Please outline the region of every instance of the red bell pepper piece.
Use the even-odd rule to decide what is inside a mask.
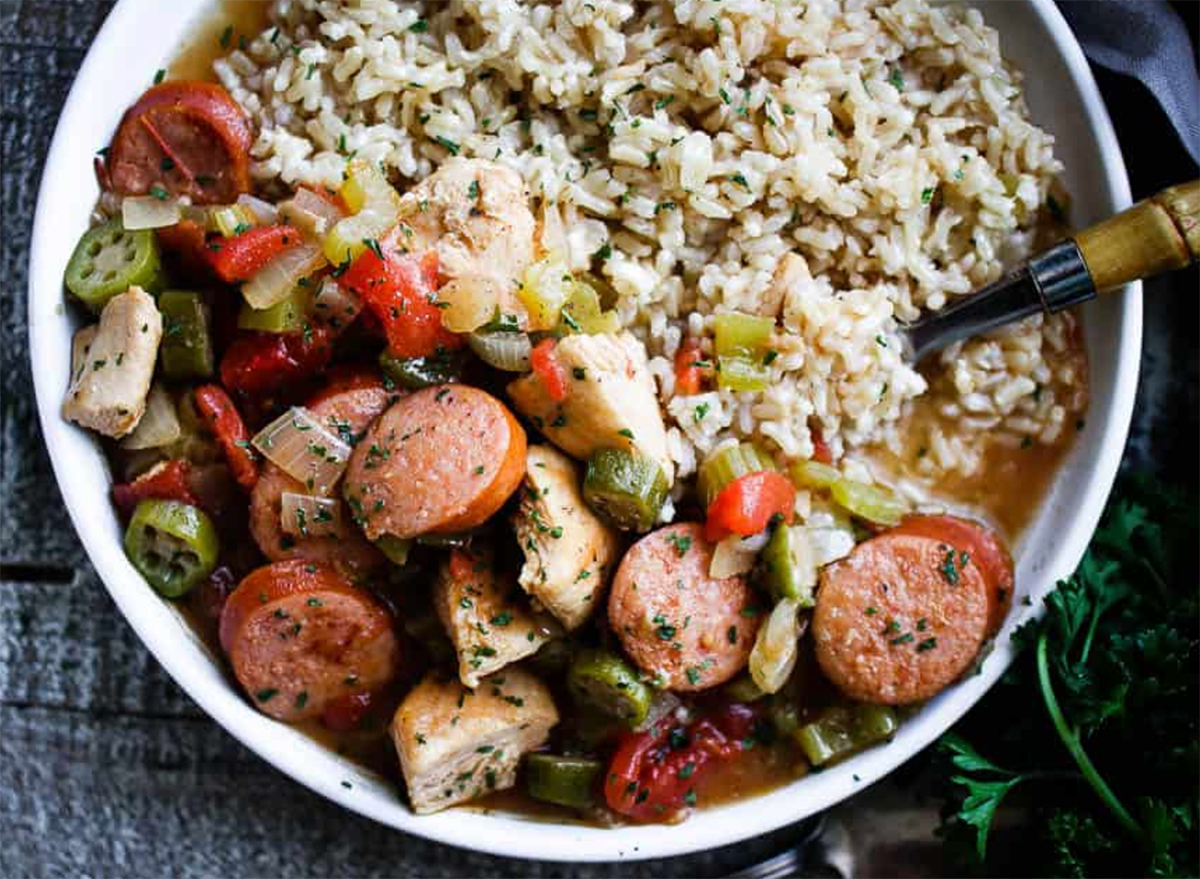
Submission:
[[[239,334],[230,345],[221,361],[220,370],[222,384],[232,392],[254,397],[262,396],[309,377],[325,368],[332,357],[332,331],[328,326],[314,324],[301,334],[249,333]]]
[[[790,524],[793,517],[795,500],[795,488],[785,475],[773,471],[759,471],[739,477],[724,487],[711,502],[706,516],[706,538],[714,543],[731,534],[747,537],[762,532],[777,514]]]
[[[550,398],[556,402],[562,402],[567,396],[569,388],[566,371],[554,354],[555,340],[547,337],[532,349],[530,360],[532,372],[538,376]]]
[[[668,717],[645,733],[623,733],[606,775],[605,798],[610,808],[637,821],[647,822],[668,820],[683,808],[696,803],[694,789],[698,779],[708,767],[720,761],[732,759],[746,748],[746,742],[751,739],[756,718],[753,709],[734,702],[712,716],[700,719],[684,727]]]
[[[248,279],[286,249],[300,243],[301,238],[296,230],[287,226],[273,225],[253,228],[231,238],[216,240],[206,245],[206,260],[217,276],[226,283],[236,283]]]
[[[813,452],[812,459],[822,464],[831,465],[833,460],[831,450],[827,443],[824,440],[823,435],[819,428],[810,428],[810,434],[813,445]]]
[[[113,503],[126,518],[131,515],[139,502],[146,499],[175,500],[194,506],[201,506],[190,486],[191,464],[184,459],[172,459],[157,464],[130,483],[119,483],[112,486]]]
[[[436,291],[439,285],[437,253],[431,250],[419,257],[400,252],[394,245],[381,243],[379,252],[369,249],[363,252],[340,278],[339,282],[358,295],[383,325],[389,349],[395,356],[403,358],[428,357],[440,350],[453,350],[465,344],[463,338],[445,329],[441,322],[441,313],[436,304]]]
[[[206,421],[218,440],[232,474],[239,485],[248,490],[253,488],[259,478],[259,467],[257,457],[249,443],[250,435],[240,415],[226,391],[218,385],[208,384],[196,388],[193,393],[197,410]]]
[[[364,720],[374,707],[375,697],[370,691],[340,695],[330,702],[323,711],[320,718],[322,725],[336,732],[348,732],[361,729]]]
[[[674,362],[675,378],[675,395],[692,395],[700,393],[703,389],[703,383],[709,370],[699,365],[703,362],[698,340],[689,339],[681,345],[676,354]]]

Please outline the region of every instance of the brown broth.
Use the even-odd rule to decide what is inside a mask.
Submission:
[[[191,80],[214,81],[215,77],[212,66],[214,60],[239,45],[239,38],[250,40],[257,36],[266,26],[271,5],[270,0],[223,0],[214,11],[199,24],[184,43],[168,68],[168,78],[176,80]],[[222,46],[222,36],[230,29],[226,48]]]

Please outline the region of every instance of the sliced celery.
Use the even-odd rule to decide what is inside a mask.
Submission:
[[[891,527],[897,525],[908,511],[907,505],[890,490],[876,486],[843,478],[834,483],[830,489],[831,495],[834,501],[853,515],[872,523]]]

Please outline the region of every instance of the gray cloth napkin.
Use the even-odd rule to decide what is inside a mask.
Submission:
[[[1184,145],[1194,160],[1200,163],[1200,79],[1197,74],[1196,55],[1184,23],[1177,12],[1163,0],[1060,0],[1059,7],[1090,61],[1116,72],[1136,78],[1151,92],[1171,121]]]

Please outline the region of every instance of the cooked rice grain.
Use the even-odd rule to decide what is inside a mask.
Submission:
[[[975,10],[914,0],[787,3],[774,0],[564,0],[560,3],[484,0],[429,2],[278,0],[265,33],[216,63],[217,75],[262,127],[253,151],[255,176],[265,184],[338,183],[349,155],[377,161],[409,181],[423,178],[450,154],[490,158],[516,169],[569,230],[573,269],[598,268],[616,291],[619,317],[646,343],[670,420],[670,450],[684,476],[717,444],[731,437],[759,437],[789,456],[809,456],[815,427],[837,455],[878,441],[899,449],[898,424],[928,385],[902,358],[895,327],[995,279],[1032,247],[1054,176],[1053,138],[1029,122],[1018,73],[1003,62],[997,35]],[[1010,442],[1053,442],[1087,395],[1083,355],[1068,350],[1070,318],[1038,319],[950,350],[933,382],[939,419],[923,426],[931,450],[921,468],[969,472],[978,465],[982,433]],[[675,395],[671,358],[685,336],[698,336],[710,352],[712,315],[731,308],[779,318],[770,388],[760,394],[717,391],[689,397]]]

